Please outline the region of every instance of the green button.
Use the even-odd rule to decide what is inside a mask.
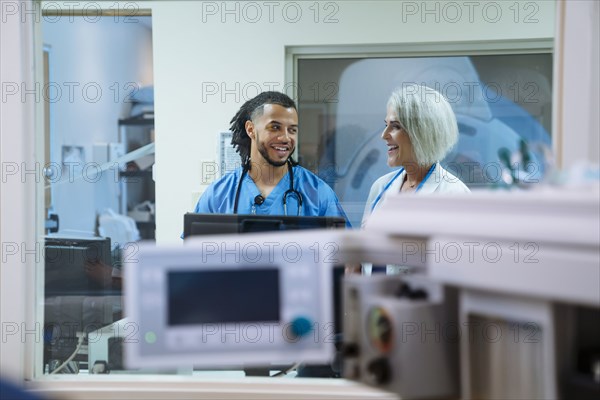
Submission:
[[[149,331],[144,336],[147,343],[152,344],[156,342],[157,338],[155,333],[151,331]]]

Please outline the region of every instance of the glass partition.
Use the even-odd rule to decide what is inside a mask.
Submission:
[[[39,91],[46,104],[47,217],[44,268],[44,301],[43,369],[46,374],[128,373],[122,359],[124,339],[135,330],[135,322],[125,320],[120,257],[140,239],[153,239],[155,210],[154,159],[154,90],[153,45],[156,41],[151,18],[127,7],[136,3],[115,3],[122,12],[68,14],[51,12],[54,6],[47,6],[41,24],[46,80]],[[504,148],[513,156],[529,156],[535,170],[523,170],[532,180],[539,179],[550,160],[544,151],[550,144],[552,58],[549,53],[489,56],[352,58],[301,59],[296,65],[299,108],[302,131],[299,144],[300,164],[315,171],[335,189],[356,227],[369,187],[373,180],[387,171],[379,138],[387,96],[393,87],[409,82],[425,82],[448,96],[459,118],[460,143],[442,164],[462,177],[470,187],[505,185],[505,181],[487,175],[513,166],[513,158],[505,165],[499,155]],[[170,9],[166,2],[152,2],[162,13],[162,48],[170,46],[168,27],[176,27],[184,9],[180,1]],[[211,82],[209,77],[190,77],[189,81],[216,84],[225,92],[213,97],[231,100],[231,110],[237,109],[247,92],[230,94],[225,88],[250,87],[246,82]],[[330,364],[305,367],[300,376],[340,376]],[[266,369],[250,371],[250,375],[275,374],[293,376],[296,365],[284,365],[274,372]],[[212,14],[215,9],[204,7],[202,17],[215,24],[232,14]],[[214,373],[183,366],[178,371],[158,371],[201,375]],[[244,376],[242,371],[222,371],[227,376]],[[207,116],[198,125],[218,125]],[[162,71],[163,75],[176,76],[174,67]],[[197,126],[196,115],[187,115],[191,126]],[[297,41],[295,34],[284,37],[287,44]],[[181,115],[172,109],[171,124]],[[333,271],[336,286],[342,272]],[[193,40],[206,39],[193,30]],[[216,8],[218,3],[203,2]],[[167,101],[177,103],[175,95]],[[486,166],[496,163],[497,170]]]
[[[459,133],[458,143],[440,164],[460,179],[471,189],[508,187],[517,182],[527,184],[538,183],[552,163],[552,53],[546,53],[448,56],[365,58],[301,58],[298,62],[299,112],[303,127],[299,140],[299,156],[302,164],[309,167],[332,186],[349,214],[353,226],[359,226],[364,206],[370,187],[376,179],[392,170],[385,162],[386,145],[382,138],[387,101],[393,89],[412,84],[426,85],[438,91],[449,101],[457,118]]]
[[[46,120],[46,228],[44,244],[44,296],[43,372],[47,374],[74,374],[123,370],[122,341],[116,336],[105,339],[107,330],[124,317],[123,305],[121,253],[140,239],[154,239],[154,184],[152,173],[154,158],[154,112],[152,42],[152,22],[150,16],[127,13],[102,16],[93,10],[71,15],[53,14],[51,5],[45,5],[40,23],[44,48],[44,81],[39,91],[44,100]]]

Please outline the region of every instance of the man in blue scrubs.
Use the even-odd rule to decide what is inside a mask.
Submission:
[[[285,94],[277,92],[264,92],[245,103],[231,120],[232,144],[241,157],[242,166],[211,184],[203,194],[196,205],[194,213],[227,213],[269,215],[332,216],[345,218],[347,227],[351,225],[333,190],[322,180],[311,172],[298,165],[292,158],[298,136],[298,114],[294,101]],[[300,367],[299,376],[337,376],[330,366]],[[268,375],[268,371],[260,371],[259,374]],[[317,368],[317,374],[311,368]]]
[[[322,180],[313,173],[298,165],[292,158],[298,136],[298,114],[294,101],[285,94],[277,92],[264,92],[245,103],[231,120],[232,144],[241,157],[242,166],[211,184],[200,198],[194,211],[196,213],[223,213],[316,216],[342,216],[349,223],[334,191]]]

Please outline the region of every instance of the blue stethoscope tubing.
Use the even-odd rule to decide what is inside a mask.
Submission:
[[[294,182],[293,167],[290,160],[288,160],[288,171],[290,184],[288,189],[283,195],[283,203],[284,215],[288,216],[287,207],[287,200],[288,196],[293,195],[297,200],[298,206],[297,215],[300,215],[303,199],[301,193],[294,189]],[[239,196],[241,189],[242,183],[249,169],[248,165],[243,166],[243,170],[238,183],[234,203],[234,208],[233,213],[237,214],[238,207],[239,201]]]
[[[393,177],[384,187],[373,202],[371,209],[371,213],[377,204],[381,199],[383,195],[389,188],[396,179],[403,173],[405,169],[402,166]],[[430,168],[428,172],[424,178],[416,188],[415,192],[419,191],[435,169],[437,163],[434,163]]]

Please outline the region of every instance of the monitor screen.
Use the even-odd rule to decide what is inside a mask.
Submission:
[[[97,274],[90,273],[92,268],[112,267],[111,250],[111,243],[110,238],[72,238],[46,237],[44,250],[45,268],[45,297],[60,295],[82,295],[95,294],[111,289],[112,282],[107,279],[100,281],[94,278]]]
[[[280,322],[280,293],[279,270],[272,268],[254,268],[249,269],[223,270],[216,269],[212,270],[174,271],[167,274],[168,323],[172,326],[218,323],[263,322]],[[190,308],[190,304],[198,305]]]
[[[210,214],[186,213],[184,216],[184,238],[197,235],[261,232],[266,231],[309,229],[338,228],[345,228],[345,219],[341,217],[315,216],[286,216],[264,215],[224,214]]]

